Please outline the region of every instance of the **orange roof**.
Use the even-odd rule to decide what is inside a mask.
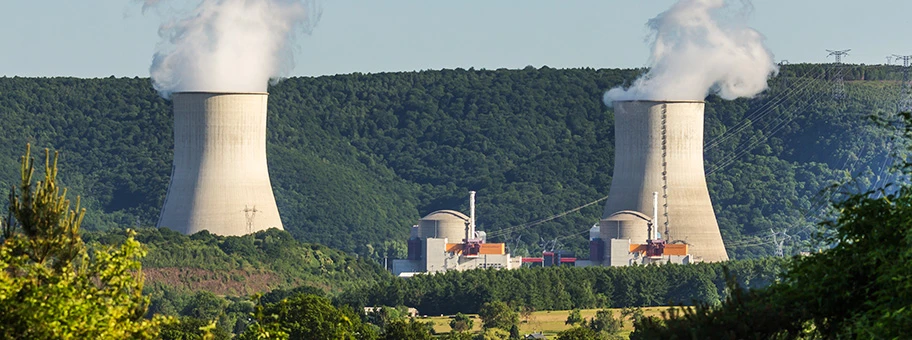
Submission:
[[[478,255],[500,255],[505,254],[505,243],[482,243],[479,250]],[[461,243],[447,243],[445,246],[445,251],[452,253],[463,253],[464,248],[465,244]]]
[[[664,255],[688,255],[688,244],[666,244],[664,251]]]
[[[451,253],[461,253],[465,246],[461,243],[447,243],[445,247],[445,251]]]
[[[689,250],[687,244],[666,244],[662,255],[687,255]],[[647,245],[643,244],[631,244],[629,248],[629,252],[634,253],[645,253],[647,249]]]
[[[505,254],[505,243],[482,243],[479,252],[480,255],[489,254],[493,255],[496,254]]]

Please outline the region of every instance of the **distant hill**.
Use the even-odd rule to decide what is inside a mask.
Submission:
[[[142,261],[147,290],[151,291],[153,296],[164,291],[179,292],[185,294],[201,291],[211,292],[219,295],[246,296],[278,289],[289,289],[301,286],[309,286],[328,293],[335,293],[344,289],[361,288],[393,277],[375,262],[317,244],[307,244],[295,241],[288,232],[272,229],[238,237],[222,237],[203,232],[191,236],[183,235],[168,229],[139,228],[136,238],[148,248],[148,254]],[[105,232],[88,232],[83,237],[90,243],[97,242],[103,245],[120,244],[126,235],[123,231],[113,230]]]
[[[557,240],[561,247],[586,254],[586,230],[601,216],[601,202],[554,220],[527,228],[518,226],[563,212],[606,196],[611,182],[613,150],[613,113],[600,101],[604,90],[632,82],[642,70],[528,68],[520,70],[453,70],[351,75],[287,79],[270,88],[268,139],[269,169],[285,227],[298,241],[322,244],[376,259],[403,255],[409,227],[423,215],[438,209],[467,209],[467,190],[478,190],[478,225],[521,254],[540,252],[542,241]],[[707,97],[705,140],[708,180],[719,223],[731,255],[741,258],[772,254],[771,229],[788,228],[788,233],[807,237],[831,194],[818,194],[827,184],[861,174],[860,191],[887,169],[886,155],[896,148],[885,132],[866,122],[866,115],[889,117],[895,110],[901,75],[897,67],[850,65],[837,72],[828,65],[787,65],[781,76],[770,80],[771,89],[758,98],[728,101]],[[84,228],[97,230],[154,225],[171,175],[171,104],[157,95],[146,78],[111,78],[97,79],[0,77],[0,114],[4,118],[0,138],[0,184],[8,188],[16,177],[18,157],[27,142],[61,151],[61,181],[83,198],[89,212]],[[830,78],[843,73],[848,97],[844,100],[832,100]]]

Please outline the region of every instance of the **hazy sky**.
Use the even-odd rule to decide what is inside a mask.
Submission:
[[[384,0],[380,1],[324,0],[322,17],[311,35],[304,35],[297,41],[296,67],[291,76],[454,68],[521,68],[527,66],[621,68],[646,66],[647,54],[645,22],[670,6],[674,0],[574,0],[566,1],[522,0],[507,1],[485,0],[436,1],[432,0]],[[137,2],[126,0],[0,0],[0,76],[75,76],[79,77],[148,76],[152,56],[160,39],[157,32],[162,18],[153,13],[143,14]],[[912,54],[906,27],[907,15],[912,9],[912,0],[755,0],[750,25],[765,35],[776,60],[786,59],[792,62],[826,62],[826,49],[853,49],[846,61],[853,63],[881,64],[889,54]]]

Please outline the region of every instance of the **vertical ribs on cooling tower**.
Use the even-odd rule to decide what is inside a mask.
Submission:
[[[706,183],[703,162],[703,115],[704,103],[700,101],[621,101],[614,103],[615,117],[615,161],[612,183],[600,223],[600,232],[603,240],[618,239],[629,239],[634,243],[643,243],[648,237],[646,229],[652,215],[653,192],[658,192],[662,201],[663,213],[653,225],[664,224],[666,243],[684,242],[689,244],[690,252],[695,258],[711,262],[728,260],[715,216]]]
[[[171,179],[157,227],[166,227],[188,235],[204,230],[220,235],[242,235],[270,228],[283,228],[275,201],[267,168],[266,149],[266,119],[267,93],[236,93],[181,92],[173,94],[174,116],[174,155]]]

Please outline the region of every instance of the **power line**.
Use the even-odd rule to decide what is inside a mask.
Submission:
[[[775,255],[778,257],[784,257],[784,242],[791,237],[786,233],[786,229],[780,232],[776,232],[772,229],[770,229],[771,234],[772,238],[772,241],[776,247]]]
[[[245,209],[242,211],[245,213],[247,232],[249,233],[253,233],[254,221],[254,220],[256,213],[260,211],[256,209],[255,204],[252,208],[248,208],[245,204]]]
[[[901,93],[898,105],[898,110],[901,112],[912,112],[912,84],[910,84],[910,60],[912,60],[912,55],[897,55],[895,54],[891,56],[898,60],[903,60],[903,78],[901,86]]]
[[[524,224],[509,227],[498,230],[487,234],[487,238],[488,237],[498,236],[510,232],[514,231],[518,231],[541,224],[545,223],[550,221],[580,210],[587,207],[607,199],[608,195],[593,201],[569,210],[532,222]]]
[[[842,58],[844,56],[848,56],[848,52],[852,49],[847,49],[845,50],[827,50],[829,53],[827,57],[831,56],[835,56],[835,62],[833,68],[838,71],[836,75],[833,80],[834,83],[832,92],[833,98],[838,100],[847,98],[846,97],[844,82],[844,78],[842,74],[841,69],[843,67]]]
[[[706,176],[709,176],[728,167],[741,157],[753,150],[753,148],[769,139],[771,137],[786,126],[798,116],[797,114],[793,114],[789,117],[785,117],[777,122],[773,121],[763,126],[763,129],[771,127],[762,137],[750,141],[746,147],[740,148],[736,154],[726,160],[720,162],[706,171]],[[805,107],[812,105],[821,95],[819,94],[810,99]]]
[[[814,78],[805,78],[799,85],[790,88],[783,94],[779,94],[775,97],[771,98],[766,101],[750,114],[746,116],[742,122],[706,143],[704,147],[704,152],[711,150],[731,138],[736,137],[738,133],[749,127],[754,126],[754,123],[775,112],[773,109],[777,108],[781,103],[798,94],[801,94],[810,89],[812,85],[816,85],[816,81],[824,78],[825,74],[820,74]]]

